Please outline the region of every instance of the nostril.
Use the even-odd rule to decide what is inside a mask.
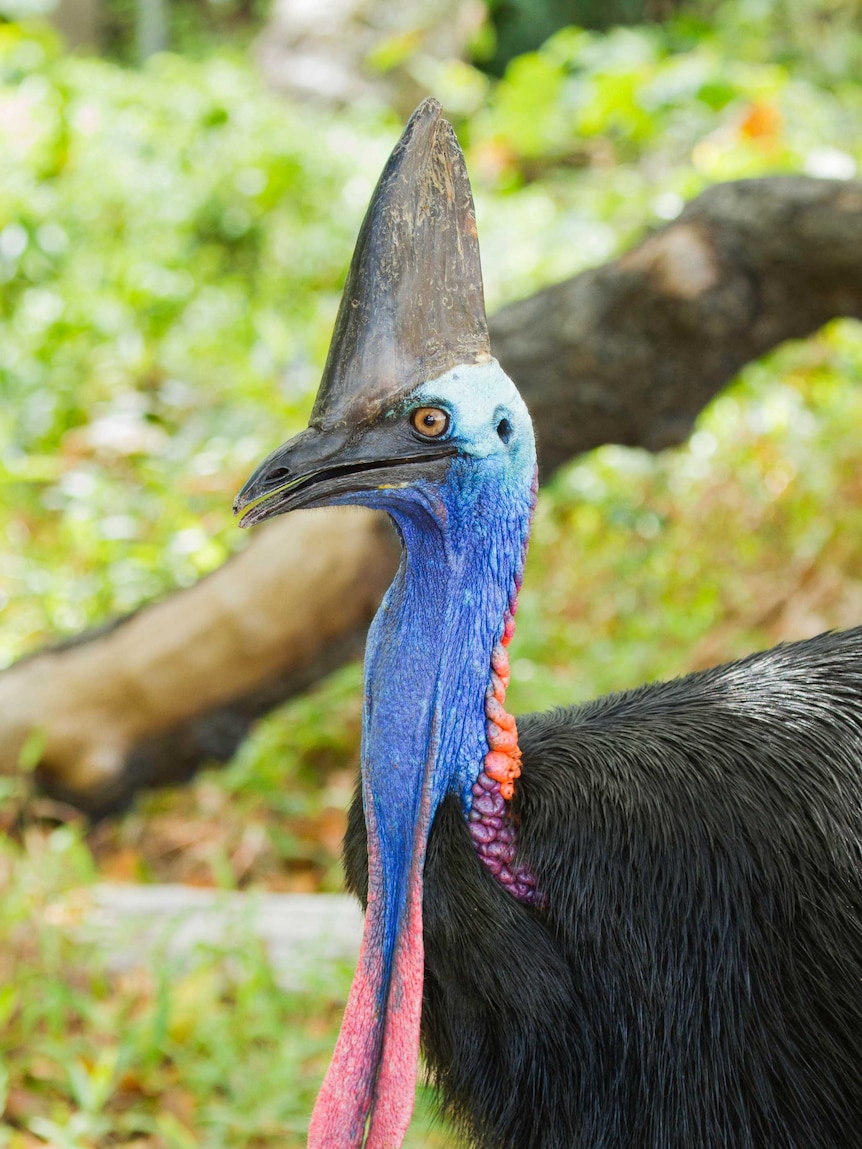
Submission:
[[[278,482],[290,477],[290,470],[285,467],[276,467],[269,472],[267,476],[267,482]]]

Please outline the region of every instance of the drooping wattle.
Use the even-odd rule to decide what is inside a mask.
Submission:
[[[387,879],[373,800],[364,806],[368,833],[369,884],[368,901],[361,951],[336,1048],[316,1102],[309,1128],[308,1149],[390,1149],[400,1146],[412,1116],[418,1063],[424,957],[422,918],[423,873],[430,818],[428,787],[423,787],[411,854],[404,876],[404,899],[394,935],[387,945],[387,902],[392,907],[392,891],[387,892]]]

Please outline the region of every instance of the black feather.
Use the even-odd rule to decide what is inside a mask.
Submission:
[[[601,699],[584,706],[518,719],[524,769],[515,800],[520,849],[548,899],[544,911],[531,910],[505,892],[476,858],[457,798],[444,802],[433,825],[425,874],[424,915],[426,969],[422,1024],[425,1053],[447,1109],[476,1146],[500,1149],[847,1149],[862,1145],[862,640],[861,628],[787,645],[705,672]],[[367,887],[367,860],[361,800],[352,807],[344,855],[349,885],[362,899]]]

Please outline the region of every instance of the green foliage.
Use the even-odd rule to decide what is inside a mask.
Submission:
[[[765,18],[755,35],[746,5],[726,4],[719,7],[714,28],[696,27],[689,15],[659,27],[617,28],[604,35],[570,27],[558,33],[539,50],[517,58],[465,126],[472,150],[473,169],[495,178],[498,187],[511,186],[532,203],[530,258],[542,277],[562,277],[612,255],[632,243],[646,225],[672,217],[710,182],[802,170],[817,175],[852,175],[862,160],[862,91],[853,73],[837,76],[811,67],[806,75],[780,58],[765,38]],[[499,211],[481,201],[491,219],[483,224],[484,249],[492,293],[502,285],[504,295],[524,293],[498,265],[512,226],[494,234]],[[862,50],[862,31],[847,39]]]
[[[488,0],[493,47],[476,56],[493,74],[500,74],[512,59],[537,48],[554,33],[570,24],[592,29],[607,29],[613,25],[641,23],[654,18],[668,18],[677,0]]]
[[[269,8],[268,0],[165,0],[163,12],[167,45],[171,50],[189,57],[202,59],[219,50],[234,52],[251,44],[265,22]],[[128,64],[138,63],[140,6],[136,0],[101,0],[99,39],[101,52],[115,60]],[[0,0],[0,4],[45,3],[49,0]]]
[[[10,24],[0,27],[0,159],[5,174],[0,196],[0,482],[6,494],[0,507],[0,589],[6,604],[0,661],[134,607],[212,569],[240,542],[228,512],[232,494],[256,459],[299,425],[318,377],[347,259],[363,208],[397,126],[391,116],[367,106],[332,115],[292,107],[264,93],[243,61],[219,54],[199,62],[160,56],[138,73],[96,60],[63,57],[50,35]],[[773,62],[744,7],[722,5],[712,33],[697,35],[688,16],[667,26],[618,29],[604,36],[570,28],[511,64],[502,82],[490,89],[464,66],[440,71],[441,97],[471,111],[460,126],[474,173],[491,307],[615,254],[713,180],[788,170],[848,172],[862,156],[860,90],[852,76],[799,77],[787,65]]]
[[[4,179],[0,195],[0,386],[0,479],[5,490],[0,530],[17,553],[0,560],[0,574],[11,598],[4,641],[6,658],[59,632],[73,631],[193,579],[220,563],[237,538],[229,513],[231,493],[277,432],[295,427],[323,356],[347,251],[386,148],[379,115],[346,116],[337,121],[284,107],[262,91],[246,66],[220,57],[196,66],[165,55],[138,74],[97,61],[59,57],[50,39],[0,27],[0,69],[5,130],[0,140]]]
[[[196,61],[163,55],[140,71],[62,55],[48,31],[8,23],[0,26],[0,596],[4,619],[0,663],[192,581],[242,542],[229,513],[234,492],[257,460],[302,423],[319,374],[347,260],[365,204],[398,127],[395,115],[369,104],[330,114],[275,101],[240,57],[222,52]],[[277,992],[256,944],[243,938],[227,964],[215,953],[182,967],[168,962],[149,978],[111,975],[101,956],[72,938],[78,894],[94,877],[93,857],[113,876],[188,879],[236,887],[335,888],[337,843],[356,765],[360,674],[354,665],[260,724],[233,764],[178,794],[150,797],[126,818],[84,833],[34,804],[21,780],[0,783],[0,855],[0,1093],[7,1105],[0,1147],[137,1145],[142,1149],[298,1145],[331,1046],[345,984],[298,999]],[[608,447],[564,470],[541,496],[513,650],[512,704],[516,711],[584,698],[862,617],[862,447],[862,332],[843,322],[754,366],[706,412],[688,445],[659,457]],[[849,4],[729,0],[690,7],[661,27],[561,31],[535,52],[514,60],[498,84],[460,63],[438,67],[434,82],[445,105],[457,109],[475,186],[490,308],[618,253],[712,181],[775,172],[851,175],[862,160],[861,35]],[[177,845],[176,828],[192,818],[202,830],[193,850]],[[21,755],[25,772],[40,756],[38,731]]]
[[[30,830],[25,850],[0,838],[0,1112],[0,1147],[27,1149],[46,1144],[56,1149],[83,1149],[122,1144],[143,1149],[248,1149],[299,1149],[304,1144],[308,1118],[333,1045],[350,978],[349,969],[333,969],[327,985],[289,994],[277,986],[260,942],[240,928],[227,951],[204,948],[182,960],[165,954],[147,970],[111,973],[105,955],[84,939],[89,900],[82,886],[92,879],[90,856],[77,831],[66,825],[49,832]],[[409,1146],[440,1146],[429,1095],[423,1090]]]

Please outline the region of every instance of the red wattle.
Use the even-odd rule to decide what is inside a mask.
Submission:
[[[413,1113],[418,1066],[424,963],[422,924],[423,873],[430,822],[429,790],[423,785],[418,818],[414,828],[412,850],[405,867],[405,900],[397,923],[388,980],[385,976],[386,963],[384,903],[379,891],[384,889],[380,843],[373,800],[365,804],[369,857],[369,893],[361,951],[337,1044],[310,1121],[307,1149],[399,1149]]]
[[[373,887],[379,887],[379,850],[369,849],[369,895],[360,954],[334,1053],[313,1110],[308,1132],[307,1149],[362,1149],[366,1123],[373,1099],[376,1074],[383,1040],[381,1018],[378,1006],[384,991],[385,967],[383,906]],[[373,814],[369,820],[369,846],[377,839]]]
[[[395,953],[387,1002],[385,1028],[380,1066],[366,1149],[397,1149],[401,1146],[412,1116],[417,1079],[424,966],[424,947],[422,931],[422,869],[414,865],[411,872],[407,906]]]

